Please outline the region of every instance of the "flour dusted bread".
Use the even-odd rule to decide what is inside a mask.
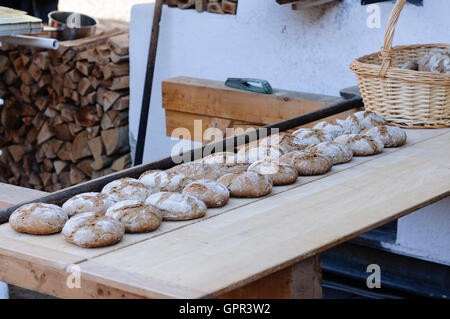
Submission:
[[[292,134],[298,138],[301,142],[302,143],[308,145],[306,146],[310,146],[318,144],[322,142],[326,142],[334,140],[333,139],[333,137],[322,130],[318,129],[306,128],[300,128],[293,132]]]
[[[342,134],[359,134],[362,130],[360,120],[353,114],[349,116],[344,120],[337,119],[336,122],[337,123],[341,125],[343,129]]]
[[[372,111],[361,111],[353,114],[352,117],[356,118],[358,120],[361,130],[368,128],[371,128],[376,126],[385,124],[385,120],[378,114]]]
[[[248,171],[253,171],[271,178],[273,185],[277,186],[280,185],[286,185],[294,183],[298,179],[298,174],[297,170],[293,167],[285,163],[280,163],[279,161],[268,159],[264,159],[253,163],[249,166]]]
[[[293,167],[297,170],[299,175],[303,176],[318,175],[324,174],[330,170],[332,166],[332,161],[329,157],[305,151],[296,151],[285,154],[280,159],[280,163],[285,163]]]
[[[127,200],[131,199],[140,200],[144,200],[153,192],[150,187],[149,187],[140,181],[136,179],[126,177],[111,182],[104,186],[102,190],[102,193],[108,194],[116,197],[120,200]]]
[[[180,220],[188,220],[202,217],[206,214],[207,208],[205,203],[193,196],[186,194],[167,192],[159,192],[148,197],[145,203],[155,206],[162,212],[163,219],[175,221]]]
[[[100,247],[112,245],[120,241],[124,237],[125,228],[122,223],[108,216],[99,216],[92,212],[78,214],[71,218],[65,225],[62,231],[62,234],[65,240],[78,246],[85,247]]]
[[[221,183],[217,181],[205,179],[201,179],[190,183],[183,189],[182,193],[193,196],[199,199],[205,203],[209,207],[220,207],[225,205],[229,201],[230,194],[226,186]]]
[[[156,230],[160,225],[162,221],[162,212],[157,207],[138,200],[124,200],[126,201],[121,201],[115,204],[108,209],[105,215],[121,222],[124,226],[127,233],[135,233],[150,232]]]
[[[364,156],[376,154],[380,153],[384,148],[383,142],[379,138],[375,137],[362,135],[352,134],[348,134],[346,135],[342,135],[336,138],[334,142],[346,145],[350,147],[352,151],[354,156]]]
[[[58,206],[44,203],[32,203],[21,206],[12,213],[9,218],[9,224],[15,231],[31,234],[39,234],[39,235],[56,233],[61,231],[68,218],[67,213]]]
[[[223,174],[223,172],[220,165],[214,164],[210,164],[199,162],[193,161],[195,162],[189,162],[178,165],[171,168],[166,172],[171,173],[177,173],[182,174],[191,180],[206,179],[211,179],[215,180]]]
[[[346,145],[333,142],[323,142],[311,147],[306,150],[309,152],[317,153],[320,155],[324,155],[332,159],[332,164],[334,165],[351,161],[353,156],[353,153],[350,147]]]
[[[151,188],[153,194],[154,193],[162,191],[176,192],[180,192],[190,181],[185,175],[179,173],[173,172],[168,172],[160,170],[151,170],[145,172],[139,177],[139,181]]]
[[[273,147],[281,146],[285,153],[296,150],[303,150],[309,145],[294,135],[289,133],[283,132],[284,133],[273,134],[266,137],[260,140],[259,141],[258,146],[269,147],[275,146]]]
[[[217,152],[219,153],[214,153],[196,161],[207,164],[213,165],[219,169],[223,174],[228,173],[238,172],[245,171],[248,167],[249,163],[245,161],[245,159],[240,158],[237,154],[230,152]]]
[[[246,171],[239,173],[233,173],[227,174],[218,179],[218,181],[226,186],[230,192],[230,195],[234,197],[260,197],[266,195],[270,193],[272,189],[272,182],[269,177],[258,173],[253,171]]]
[[[70,217],[76,214],[87,212],[93,212],[99,215],[104,215],[107,209],[114,204],[120,200],[116,197],[105,193],[89,192],[76,195],[65,202],[62,206],[62,208],[67,214]]]
[[[287,152],[285,148],[281,146],[274,145],[270,146],[262,146],[252,147],[246,146],[240,149],[237,154],[241,160],[251,163],[255,162],[259,160],[267,158],[277,160],[281,156]]]
[[[332,121],[322,121],[316,124],[313,128],[315,129],[319,129],[323,131],[327,134],[334,138],[344,133],[344,128],[338,123],[334,120]]]
[[[380,139],[383,143],[385,147],[396,147],[404,145],[406,143],[407,137],[405,131],[398,127],[381,125],[381,126],[374,127],[363,132],[362,133],[363,135],[375,137]]]

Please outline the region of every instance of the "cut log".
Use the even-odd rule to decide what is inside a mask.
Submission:
[[[129,56],[127,55],[121,56],[117,54],[113,51],[111,53],[111,61],[114,63],[129,62]]]
[[[127,154],[122,156],[117,159],[112,163],[111,168],[116,171],[120,171],[131,166],[131,158],[130,154]]]
[[[118,77],[113,79],[110,85],[107,85],[107,87],[111,90],[115,91],[118,90],[125,89],[129,88],[129,77],[128,75],[126,76]]]
[[[56,174],[58,174],[58,175],[63,171],[67,169],[69,167],[69,163],[66,161],[56,160],[58,161],[54,161],[53,163]]]
[[[84,107],[77,109],[74,113],[74,118],[76,123],[81,126],[85,126],[87,127],[94,126],[100,120],[98,116],[97,111],[95,106],[86,106],[88,107]]]
[[[105,112],[120,98],[121,94],[117,92],[113,91],[105,91],[102,96],[103,108]]]
[[[10,65],[9,60],[7,56],[3,54],[0,54],[0,74],[2,74],[8,69],[9,65]]]
[[[93,90],[93,88],[88,78],[84,77],[83,77],[78,84],[77,90],[82,96],[86,96],[85,95]]]
[[[51,185],[52,183],[52,174],[48,172],[42,172],[44,173],[40,173],[39,175],[42,181],[43,186],[46,187]]]
[[[29,66],[28,71],[36,83],[37,82],[38,82],[42,75],[42,71],[41,70],[36,64],[33,63]]]
[[[110,38],[107,43],[116,54],[120,56],[128,55],[129,53],[129,33],[123,33],[125,34],[118,35]]]
[[[40,51],[39,53],[35,54],[33,61],[33,63],[37,65],[38,66],[40,70],[47,70],[49,66],[49,55],[48,51]]]
[[[101,132],[102,140],[104,144],[107,156],[114,154],[119,153],[124,153],[130,151],[129,143],[128,126],[124,126],[126,127],[122,127],[104,131]]]
[[[92,174],[93,170],[91,165],[94,161],[91,159],[84,159],[82,160],[76,164],[77,168],[81,170],[84,174],[90,177],[92,177]]]
[[[119,116],[119,112],[118,112],[114,110],[109,110],[103,114],[101,122],[101,126],[102,130],[107,130],[115,127],[115,118]]]
[[[197,12],[203,12],[207,10],[207,8],[208,0],[195,0],[195,8]]]
[[[220,3],[208,3],[208,4],[207,8],[208,12],[219,14],[224,14],[224,12]]]
[[[88,139],[92,139],[98,136],[98,135],[100,131],[100,126],[94,126],[90,127],[86,127],[86,131],[88,134]]]
[[[24,156],[27,152],[24,146],[20,145],[12,145],[8,147],[8,150],[11,156],[16,163],[20,162],[23,158]]]
[[[89,157],[87,156],[93,155],[92,154],[88,146],[88,141],[87,132],[84,130],[75,137],[75,138],[72,145],[72,158],[75,162],[76,161],[82,158]]]
[[[81,170],[74,166],[72,166],[70,170],[70,185],[75,185],[80,183],[86,180],[86,176]]]
[[[103,77],[105,80],[109,80],[110,78],[123,76],[125,75],[129,75],[129,63],[120,63],[122,64],[108,63],[103,69]]]
[[[123,96],[116,100],[113,105],[113,109],[119,111],[127,110],[129,107],[129,96]]]
[[[54,136],[54,134],[52,130],[50,128],[47,123],[44,123],[38,134],[37,139],[37,144],[39,145],[46,141],[52,137]]]
[[[92,70],[93,66],[93,64],[88,62],[84,62],[78,61],[75,66],[78,71],[82,74],[86,76],[86,77],[89,76]]]
[[[74,139],[75,135],[71,132],[69,128],[69,124],[64,123],[64,124],[57,125],[53,127],[53,131],[57,139],[65,141],[71,141]]]
[[[59,159],[67,161],[72,161],[72,143],[68,142],[65,142],[57,153]]]

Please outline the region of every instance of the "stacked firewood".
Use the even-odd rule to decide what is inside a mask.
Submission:
[[[58,50],[54,51],[17,46],[0,46],[0,96],[5,101],[1,107],[0,140],[0,181],[46,191],[54,191],[129,167],[131,163],[128,133],[129,82],[128,34],[116,30],[91,37],[72,41],[61,42]]]
[[[207,11],[212,13],[223,14],[236,14],[237,8],[237,0],[166,0],[167,5],[172,7],[177,6],[182,9],[191,9],[195,8],[199,12]]]

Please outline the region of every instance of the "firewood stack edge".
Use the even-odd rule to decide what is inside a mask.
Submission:
[[[129,34],[115,29],[92,37],[71,41],[61,42],[59,49],[55,51],[3,44],[0,48],[0,97],[4,99],[4,104],[1,108],[0,143],[0,182],[8,183],[52,192],[129,167],[131,162],[128,131],[129,83]]]

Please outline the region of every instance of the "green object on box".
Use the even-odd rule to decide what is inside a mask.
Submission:
[[[247,91],[258,93],[267,94],[271,94],[272,92],[272,88],[269,82],[265,80],[260,79],[246,78],[229,78],[225,81],[225,85],[234,88]],[[255,83],[260,84],[260,86],[256,86],[249,83]]]

